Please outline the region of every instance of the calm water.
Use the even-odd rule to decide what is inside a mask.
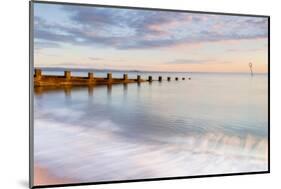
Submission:
[[[180,76],[191,76],[192,80],[167,81],[148,83],[106,86],[100,86],[93,88],[74,88],[70,91],[62,90],[51,91],[34,95],[34,138],[35,148],[34,153],[35,163],[48,168],[51,173],[58,177],[64,177],[80,182],[90,182],[114,180],[135,179],[229,173],[256,171],[267,171],[267,136],[268,116],[267,75],[256,75],[252,78],[247,74],[194,74],[178,74]],[[128,75],[133,79],[137,73],[133,72]],[[113,77],[122,76],[122,73],[113,73]],[[96,75],[105,77],[105,73],[97,73]],[[85,75],[88,73],[77,73],[73,75]],[[142,76],[152,75],[148,73],[141,73]],[[155,80],[160,74],[154,73]],[[162,76],[168,75],[161,72]],[[176,74],[167,74],[172,76]]]

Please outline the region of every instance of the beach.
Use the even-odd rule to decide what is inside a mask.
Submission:
[[[34,185],[38,186],[41,185],[46,185],[61,184],[65,184],[73,182],[69,179],[65,178],[60,178],[52,174],[48,169],[37,164],[35,164],[34,169]]]

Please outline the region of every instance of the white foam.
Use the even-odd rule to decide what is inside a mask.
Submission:
[[[34,141],[35,145],[35,162],[50,169],[54,175],[70,178],[84,182],[89,182],[109,180],[139,179],[148,178],[198,175],[228,173],[259,171],[265,171],[267,168],[267,140],[256,138],[252,136],[248,136],[244,139],[233,136],[228,136],[222,133],[207,133],[203,135],[192,135],[177,137],[166,138],[162,143],[148,143],[145,141],[125,139],[119,132],[121,126],[114,123],[110,120],[105,120],[92,122],[93,127],[89,128],[84,128],[77,125],[64,123],[52,120],[44,119],[42,117],[35,119]]]

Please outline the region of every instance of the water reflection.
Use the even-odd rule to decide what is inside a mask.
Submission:
[[[128,91],[128,85],[129,84],[125,83],[123,85],[123,91],[126,92]]]
[[[128,92],[128,85],[129,84],[125,83],[123,85],[123,100],[127,101],[126,100]]]
[[[111,103],[112,95],[112,86],[113,85],[109,84],[107,86],[107,97],[108,103]]]
[[[71,95],[71,89],[72,91],[71,87],[65,87],[64,88],[63,87],[64,93],[66,97],[70,97]]]
[[[88,94],[91,98],[93,96],[94,92],[94,86],[88,86]]]

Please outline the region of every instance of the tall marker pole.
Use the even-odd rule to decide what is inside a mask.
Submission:
[[[251,76],[253,76],[253,72],[252,67],[253,66],[251,62],[250,61],[249,65],[251,73]]]

